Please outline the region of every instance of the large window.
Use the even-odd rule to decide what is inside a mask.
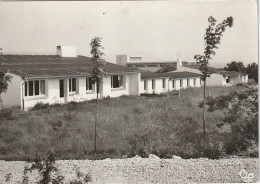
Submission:
[[[175,84],[173,83],[175,83],[173,79],[172,82],[172,88],[175,88]]]
[[[111,88],[120,88],[124,87],[124,82],[123,75],[114,75],[112,76],[111,77]]]
[[[152,79],[152,90],[155,90],[155,81],[156,80]]]
[[[45,80],[31,80],[33,81],[29,81],[25,82],[25,96],[32,96],[45,95]]]
[[[189,86],[189,79],[187,79],[187,86]]]
[[[69,92],[76,92],[76,78],[69,78]]]
[[[93,91],[93,84],[92,77],[87,77],[86,80],[86,90],[89,91]]]
[[[144,80],[144,90],[147,90],[147,82],[148,81]]]
[[[162,88],[165,89],[165,78],[163,78],[162,81]]]

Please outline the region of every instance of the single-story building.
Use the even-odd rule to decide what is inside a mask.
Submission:
[[[212,67],[208,67],[211,72],[212,73],[210,77],[207,78],[207,86],[230,86],[235,85],[239,83],[247,83],[248,81],[248,74],[247,74],[240,72],[223,70]],[[180,59],[178,59],[177,64],[177,71],[186,71],[194,73],[201,74],[201,73],[199,69],[200,66],[197,64],[190,64],[186,62],[185,61],[185,65]]]
[[[77,56],[74,47],[64,46],[57,46],[57,55],[1,55],[1,62],[8,71],[8,75],[12,75],[12,82],[9,84],[7,92],[2,95],[3,103],[5,107],[19,106],[24,110],[34,107],[38,102],[51,104],[60,103],[65,103],[73,101],[77,102],[94,99],[96,98],[97,92],[96,86],[92,81],[91,75],[94,64],[89,57],[81,56]],[[117,97],[123,95],[140,95],[140,84],[141,78],[140,71],[133,68],[118,65],[107,62],[104,69],[105,75],[99,93],[98,91],[99,97]]]
[[[194,73],[190,72],[178,72],[158,73],[146,71],[141,73],[141,93],[161,93],[169,91],[183,89],[189,87],[200,87],[201,85],[201,78],[200,80],[201,75],[199,74]]]

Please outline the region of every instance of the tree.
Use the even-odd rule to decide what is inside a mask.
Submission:
[[[2,110],[3,111],[4,111],[3,102],[2,104],[3,100],[1,95],[3,94],[1,93],[6,93],[8,88],[8,82],[11,82],[11,78],[13,78],[9,75],[7,75],[7,70],[1,62],[0,60],[0,102]],[[0,58],[3,59],[3,57]],[[2,50],[1,48],[0,50]]]
[[[258,81],[258,64],[254,63],[250,64],[249,63],[246,69],[246,73],[247,73],[249,78],[254,79],[257,83]]]
[[[94,63],[94,67],[92,71],[92,83],[93,81],[96,85],[97,92],[96,99],[96,111],[95,118],[94,137],[94,152],[96,153],[97,148],[96,144],[97,134],[97,126],[98,118],[97,120],[98,114],[98,95],[100,91],[100,85],[101,85],[103,81],[104,71],[104,67],[106,63],[104,59],[101,58],[104,56],[104,53],[100,50],[103,49],[103,48],[101,44],[101,38],[97,37],[96,37],[92,39],[90,44],[92,57],[92,62]]]
[[[227,64],[228,65],[224,67],[224,69],[230,71],[245,72],[246,71],[246,67],[244,66],[243,62],[239,62],[233,61],[232,62]]]
[[[208,19],[209,25],[207,29],[206,27],[206,32],[204,36],[205,46],[203,55],[195,55],[194,58],[200,66],[200,70],[202,74],[201,78],[204,83],[203,86],[203,137],[203,142],[205,143],[206,128],[205,126],[206,122],[205,117],[205,105],[206,97],[205,93],[206,87],[206,81],[207,77],[210,77],[211,73],[211,72],[208,66],[209,61],[213,59],[212,57],[216,54],[215,50],[219,48],[216,46],[220,44],[221,37],[223,36],[223,32],[225,31],[227,27],[232,27],[233,25],[233,17],[229,17],[224,20],[219,24],[216,25],[216,21],[211,15]]]

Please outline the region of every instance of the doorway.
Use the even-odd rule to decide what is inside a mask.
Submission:
[[[59,82],[60,94],[60,98],[63,98],[64,96],[64,79],[60,79]]]

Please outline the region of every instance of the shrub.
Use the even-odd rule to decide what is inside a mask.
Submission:
[[[49,107],[49,103],[47,103],[37,102],[36,105],[31,109],[34,110],[47,109]]]
[[[13,112],[13,111],[9,109],[5,109],[5,110],[0,111],[0,119],[3,118],[7,119],[8,120],[13,120],[14,119]]]
[[[216,97],[211,97],[207,98],[208,111],[212,112],[215,111],[219,111],[223,112],[224,116],[223,122],[218,126],[220,127],[226,124],[230,126],[232,131],[231,138],[226,144],[226,151],[229,155],[235,152],[245,152],[249,146],[248,142],[252,141],[258,143],[258,93],[256,88],[248,88],[247,90],[241,91],[236,91],[231,93],[227,95],[223,95]]]

